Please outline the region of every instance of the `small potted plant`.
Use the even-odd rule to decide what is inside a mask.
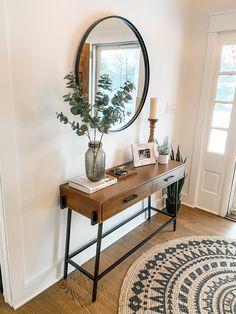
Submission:
[[[171,214],[174,214],[175,206],[175,184],[172,184],[167,187],[167,191],[166,208],[167,212]],[[179,210],[181,202],[180,198],[181,196],[181,192],[185,181],[186,175],[183,175],[185,176],[178,181],[177,200],[177,210]],[[184,160],[181,155],[179,145],[178,147],[175,155],[173,148],[171,150],[170,159],[173,160],[180,162],[185,163],[187,158],[187,156]]]
[[[159,155],[158,158],[158,162],[161,164],[168,164],[169,157],[170,153],[170,148],[169,144],[168,137],[165,137],[163,144],[158,146],[158,151]]]

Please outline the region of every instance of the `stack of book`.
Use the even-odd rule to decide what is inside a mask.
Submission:
[[[93,182],[88,180],[87,177],[83,176],[76,177],[70,180],[69,181],[69,186],[79,190],[88,194],[90,194],[100,190],[118,182],[117,178],[114,177],[109,175],[106,175],[103,179],[97,182]]]

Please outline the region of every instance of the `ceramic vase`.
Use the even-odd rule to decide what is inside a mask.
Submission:
[[[168,164],[169,156],[170,155],[163,155],[159,154],[158,159],[158,163],[163,164]]]

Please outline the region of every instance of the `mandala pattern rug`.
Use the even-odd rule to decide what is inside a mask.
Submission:
[[[236,241],[218,237],[212,237],[196,237],[182,238],[167,242],[156,246],[141,256],[130,268],[124,280],[121,291],[118,314],[158,313],[175,314],[183,313],[196,314],[236,314]]]

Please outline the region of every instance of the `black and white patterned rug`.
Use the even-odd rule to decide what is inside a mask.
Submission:
[[[167,242],[156,246],[144,254],[132,265],[127,274],[122,285],[119,306],[119,314],[157,313],[176,314],[182,313],[197,314],[236,314],[236,240],[231,240],[219,237],[214,237],[206,236],[204,237],[194,237],[182,238]]]

